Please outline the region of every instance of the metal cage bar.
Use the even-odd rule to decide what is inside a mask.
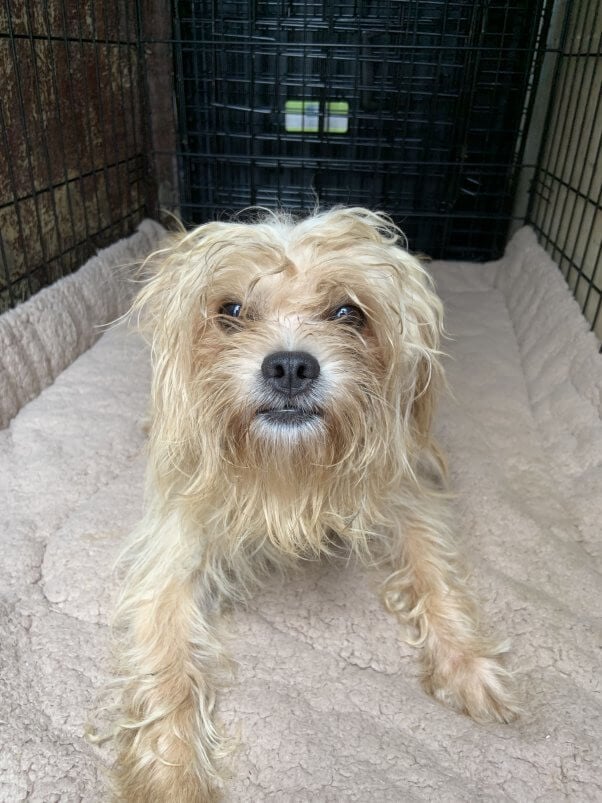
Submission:
[[[602,8],[597,0],[576,0],[567,4],[555,66],[544,132],[531,188],[526,220],[536,231],[541,242],[558,264],[592,328],[602,341],[602,117],[601,112],[602,82]]]
[[[137,5],[123,0],[104,0],[75,3],[68,0],[0,0],[0,72],[3,76],[3,90],[0,96],[0,311],[18,303],[46,285],[76,269],[99,248],[133,231],[147,209],[147,149],[139,79],[140,39],[136,22]]]

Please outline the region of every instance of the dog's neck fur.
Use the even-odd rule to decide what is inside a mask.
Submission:
[[[189,548],[198,556],[205,549],[214,559],[235,565],[238,553],[257,553],[264,548],[279,555],[279,559],[316,557],[331,552],[333,532],[352,551],[365,558],[374,553],[375,543],[389,532],[406,500],[415,500],[419,483],[395,449],[383,445],[383,450],[373,450],[373,459],[367,462],[349,453],[332,471],[333,456],[305,454],[287,450],[260,465],[246,466],[223,458],[215,462],[211,471],[202,470],[203,483],[197,482],[193,467],[203,458],[189,455],[188,468],[176,471],[168,485],[160,476],[161,467],[151,467],[149,479],[151,496],[163,491],[166,504],[186,521],[196,523],[181,533]]]

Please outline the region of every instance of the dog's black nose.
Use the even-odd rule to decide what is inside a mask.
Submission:
[[[281,351],[270,354],[264,359],[261,367],[262,373],[268,384],[274,389],[282,393],[292,396],[306,390],[320,374],[320,366],[316,358],[306,352],[296,351]]]

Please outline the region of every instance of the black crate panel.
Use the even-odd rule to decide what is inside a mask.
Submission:
[[[336,203],[363,204],[387,210],[406,229],[412,247],[438,256],[495,257],[502,247],[511,207],[517,140],[539,14],[530,2],[341,2],[177,2],[175,23],[177,88],[183,215],[188,222],[201,222],[220,212],[255,204],[296,209]],[[315,102],[318,112],[311,124],[287,124],[287,102]],[[327,121],[329,104],[342,104],[342,132],[332,131]],[[459,221],[442,223],[432,234],[422,219],[437,220],[441,214]],[[456,252],[456,232],[465,231],[471,242]]]

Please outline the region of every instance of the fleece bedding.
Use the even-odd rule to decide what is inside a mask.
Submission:
[[[491,630],[512,638],[511,667],[516,670],[525,712],[511,725],[480,725],[441,706],[421,691],[416,651],[402,641],[398,624],[380,606],[375,592],[383,575],[345,562],[308,562],[284,582],[274,582],[232,618],[232,652],[239,666],[234,684],[220,696],[220,716],[242,738],[226,791],[226,801],[602,801],[600,662],[602,475],[602,356],[562,278],[529,229],[521,229],[510,242],[502,260],[488,264],[432,263],[432,272],[446,307],[449,393],[439,407],[438,436],[449,457],[458,538]],[[71,279],[0,319],[2,349],[0,461],[0,802],[105,801],[102,767],[111,761],[110,747],[90,746],[82,736],[96,692],[107,678],[107,619],[114,590],[112,564],[126,534],[141,514],[145,443],[143,428],[149,385],[148,351],[139,338],[120,325],[100,335],[99,324],[123,311],[131,290],[122,273],[109,271],[106,253]],[[147,221],[133,239],[114,247],[108,261],[121,263],[156,246],[161,228]]]

